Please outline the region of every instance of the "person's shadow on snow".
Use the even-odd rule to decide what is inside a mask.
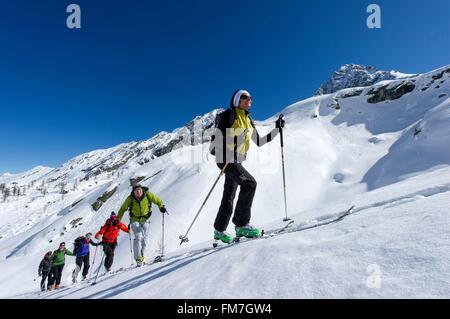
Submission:
[[[208,251],[202,251],[197,253],[192,256],[185,257],[178,260],[172,261],[165,265],[147,272],[143,274],[116,285],[97,292],[82,298],[83,299],[100,298],[104,299],[113,297],[121,293],[131,289],[150,282],[154,280],[162,277],[180,269],[190,264],[191,263],[213,254],[224,249],[232,247],[234,245],[229,245],[212,249]]]

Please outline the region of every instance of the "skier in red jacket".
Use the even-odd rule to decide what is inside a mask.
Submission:
[[[116,214],[112,211],[110,218],[106,222],[104,226],[96,233],[95,238],[101,241],[105,255],[105,261],[104,265],[107,272],[111,271],[111,267],[113,263],[114,257],[114,251],[117,245],[117,239],[120,230],[129,233],[128,227],[124,224],[118,221]]]

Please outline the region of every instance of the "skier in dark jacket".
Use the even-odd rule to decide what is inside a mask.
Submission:
[[[52,257],[52,277],[50,283],[49,281],[50,286],[50,290],[57,289],[59,290],[62,277],[62,273],[65,265],[65,257],[66,255],[73,256],[75,255],[70,251],[66,249],[65,244],[66,243],[62,242],[57,250],[54,251]]]
[[[45,282],[48,278],[47,285],[47,289],[51,288],[50,287],[51,275],[52,263],[51,259],[52,255],[52,251],[50,251],[46,253],[44,257],[41,261],[39,265],[38,271],[38,275],[43,278],[42,279],[40,284],[41,290],[41,291],[45,291],[46,289]]]
[[[246,170],[242,164],[245,160],[252,141],[260,147],[273,140],[284,126],[284,120],[280,119],[276,121],[274,129],[262,139],[259,135],[254,123],[250,116],[249,110],[252,104],[252,98],[249,92],[245,90],[238,90],[233,95],[230,102],[230,108],[220,114],[216,118],[216,130],[213,137],[211,145],[211,153],[216,156],[216,163],[222,171],[226,165],[225,172],[225,181],[223,195],[220,207],[217,214],[214,225],[215,230],[214,235],[214,239],[229,243],[234,239],[225,231],[233,214],[233,206],[237,188],[240,186],[240,191],[233,218],[237,237],[259,237],[261,234],[261,230],[250,225],[251,211],[252,204],[256,189],[257,183],[254,177]]]
[[[76,256],[76,267],[72,274],[73,283],[76,283],[78,275],[82,267],[83,269],[82,276],[84,281],[85,280],[89,270],[90,266],[90,249],[89,245],[97,246],[101,244],[97,243],[91,240],[92,234],[88,232],[85,236],[81,236],[76,239],[74,243],[74,253]]]

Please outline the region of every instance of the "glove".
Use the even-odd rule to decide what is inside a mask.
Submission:
[[[281,129],[279,128],[284,128],[285,124],[285,120],[284,122],[283,118],[278,118],[276,122],[275,121],[276,128]]]
[[[160,212],[163,213],[167,213],[167,211],[165,207],[166,206],[163,206],[160,208]]]

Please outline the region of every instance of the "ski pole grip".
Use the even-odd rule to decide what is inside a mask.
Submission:
[[[280,132],[280,137],[281,147],[284,147],[284,144],[283,131],[282,127],[279,128]],[[283,119],[284,115],[282,114],[279,115],[279,120],[281,121]]]

